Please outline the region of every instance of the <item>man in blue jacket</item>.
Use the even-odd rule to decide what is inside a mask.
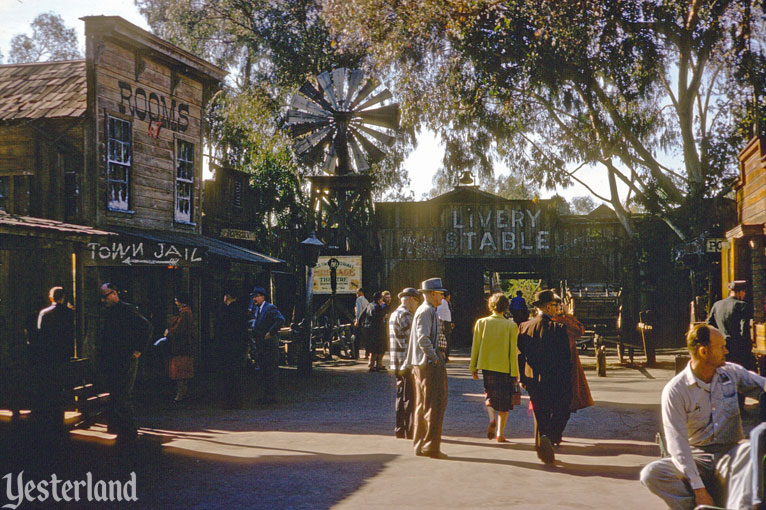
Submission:
[[[253,301],[252,316],[254,321],[253,330],[253,338],[260,362],[264,391],[259,403],[268,404],[276,404],[277,385],[279,361],[279,344],[278,331],[286,321],[276,306],[266,301],[265,291],[264,287],[255,287],[251,294]]]

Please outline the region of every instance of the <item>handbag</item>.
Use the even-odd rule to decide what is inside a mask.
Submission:
[[[521,406],[521,389],[518,380],[514,380],[511,385],[511,404],[514,406]]]
[[[194,370],[193,357],[184,355],[179,355],[177,356],[173,356],[170,360],[168,370],[170,380],[181,380],[194,378]]]

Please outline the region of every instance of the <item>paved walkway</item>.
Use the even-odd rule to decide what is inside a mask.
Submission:
[[[512,410],[506,432],[509,443],[500,445],[485,439],[487,419],[482,406],[482,382],[471,379],[466,358],[454,358],[449,364],[449,403],[445,421],[443,451],[451,457],[448,461],[414,457],[411,442],[393,438],[394,383],[392,374],[369,373],[361,362],[343,361],[317,364],[310,381],[298,381],[293,370],[282,369],[281,403],[261,408],[252,401],[241,411],[224,411],[213,408],[201,388],[202,398],[179,407],[164,403],[141,407],[138,418],[146,437],[135,451],[122,453],[116,447],[78,439],[65,446],[59,459],[33,466],[15,465],[43,477],[48,470],[60,470],[57,476],[79,477],[89,470],[101,478],[126,478],[130,471],[137,471],[139,503],[131,503],[125,508],[261,508],[266,509],[395,508],[548,508],[659,509],[664,505],[637,482],[641,467],[659,456],[654,438],[659,426],[659,393],[673,373],[671,357],[659,357],[660,368],[646,370],[610,364],[607,378],[596,378],[593,357],[582,357],[597,406],[573,414],[554,466],[545,466],[537,459],[531,439],[533,422],[524,396],[521,408]],[[42,458],[55,455],[42,451]]]

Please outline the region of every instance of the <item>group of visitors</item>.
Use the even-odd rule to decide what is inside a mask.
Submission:
[[[534,304],[538,311],[537,316],[518,325],[514,320],[507,318],[511,301],[502,293],[494,293],[488,300],[490,315],[477,321],[474,327],[469,369],[476,380],[482,371],[485,391],[485,405],[489,419],[486,437],[501,443],[506,441],[504,434],[509,411],[520,402],[519,378],[529,394],[535,418],[535,443],[538,455],[547,464],[555,461],[553,446],[559,444],[571,412],[594,404],[576,350],[576,340],[585,330],[574,317],[564,314],[560,308],[561,299],[550,289],[536,293]],[[399,293],[401,304],[391,315],[388,325],[391,368],[396,376],[396,437],[413,439],[416,454],[436,458],[447,458],[439,447],[447,397],[446,352],[438,345],[443,325],[438,313],[446,291],[438,277],[423,281],[420,289],[406,288]]]

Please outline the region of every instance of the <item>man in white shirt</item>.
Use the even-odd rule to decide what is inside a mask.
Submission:
[[[735,364],[726,362],[725,336],[718,330],[703,323],[692,328],[687,336],[687,347],[691,355],[691,362],[664,387],[661,402],[664,433],[670,458],[653,461],[641,471],[641,483],[665,501],[671,509],[692,509],[698,505],[719,505],[731,509],[750,509],[752,504],[752,473],[750,463],[750,442],[740,442],[744,438],[737,397],[738,391],[756,396],[766,389],[766,379]]]

